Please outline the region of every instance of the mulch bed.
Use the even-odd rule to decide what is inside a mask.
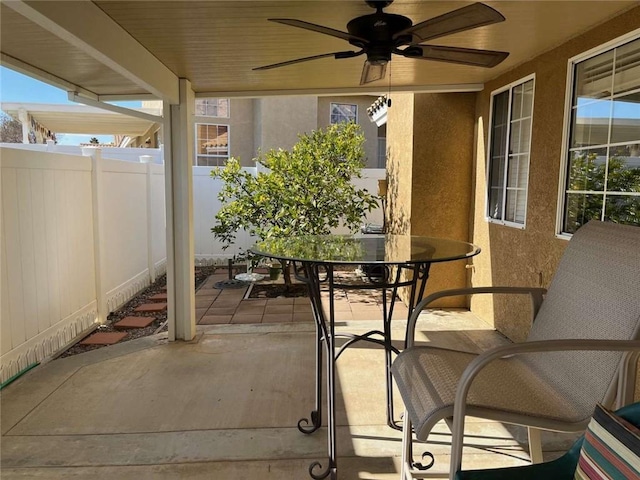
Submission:
[[[109,314],[106,324],[98,327],[97,332],[126,332],[127,336],[119,343],[126,341],[151,335],[158,333],[167,331],[167,315],[166,311],[160,312],[146,313],[134,312],[135,308],[142,304],[149,303],[154,303],[148,298],[162,292],[166,286],[166,274],[157,279],[154,283],[139,293],[116,311]],[[122,330],[117,330],[113,325],[122,319],[128,316],[152,316],[156,317],[153,323],[144,328],[137,328]],[[62,358],[93,350],[104,347],[106,345],[81,345],[77,343],[63,352],[58,358]],[[209,267],[196,267],[195,272],[195,285],[196,289],[211,275],[220,267],[211,266]]]

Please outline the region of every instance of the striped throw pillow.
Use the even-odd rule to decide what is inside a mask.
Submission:
[[[640,480],[640,429],[602,407],[597,405],[593,416],[588,426],[579,458],[574,480],[623,480],[627,479]]]

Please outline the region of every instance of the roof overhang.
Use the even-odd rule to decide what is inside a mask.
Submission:
[[[63,134],[65,133],[111,135],[124,135],[132,137],[142,136],[150,130],[157,122],[109,111],[99,108],[81,105],[62,105],[23,103],[8,103],[2,102],[0,106],[1,110],[18,120],[20,119],[19,111],[24,111],[44,127],[52,132]],[[138,109],[136,110],[151,115],[161,113],[154,109]]]

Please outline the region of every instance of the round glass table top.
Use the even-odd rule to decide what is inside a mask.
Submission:
[[[480,253],[480,248],[470,243],[447,239],[417,236],[389,234],[385,235],[303,235],[284,238],[272,238],[259,241],[249,250],[255,254],[276,259],[291,261],[342,264],[392,264],[441,262],[471,257]]]

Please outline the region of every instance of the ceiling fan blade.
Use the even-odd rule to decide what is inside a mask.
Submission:
[[[451,34],[492,24],[501,22],[505,20],[504,16],[494,9],[482,3],[478,2],[447,13],[412,26],[394,35],[394,39],[404,36],[411,35],[413,38],[410,43],[414,44]]]
[[[342,52],[335,52],[305,57],[277,63],[254,68],[251,70],[266,70],[290,65],[309,61],[324,58],[332,57],[337,59],[354,57],[365,52],[363,51],[358,52],[348,51]]]
[[[277,18],[268,20],[270,21],[296,27],[307,30],[328,35],[349,41],[354,41],[363,44],[368,44],[369,42],[367,39],[361,38],[342,31],[319,25],[295,19]]]
[[[445,46],[433,45],[420,45],[410,47],[400,53],[399,51],[394,53],[399,53],[406,57],[418,59],[439,61],[490,68],[496,66],[508,57],[509,53],[500,51],[484,50]],[[423,51],[420,55],[420,49]]]
[[[387,64],[373,64],[367,60],[364,64],[360,82],[360,85],[362,85],[376,81],[385,78]]]

